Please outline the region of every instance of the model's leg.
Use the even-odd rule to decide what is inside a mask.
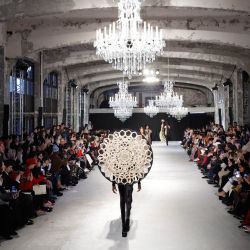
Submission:
[[[130,216],[131,212],[132,202],[133,185],[132,184],[130,185],[126,185],[126,228],[128,232],[130,228]]]
[[[118,188],[120,196],[120,208],[121,212],[122,228],[122,234],[125,238],[126,230],[126,226],[125,222],[126,222],[125,216],[126,216],[125,208],[126,196],[126,192],[125,185],[118,185]]]

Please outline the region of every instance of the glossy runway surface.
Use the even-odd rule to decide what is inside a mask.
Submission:
[[[126,238],[121,238],[121,227],[119,205],[119,196],[112,193],[111,184],[102,176],[97,168],[90,174],[87,180],[81,181],[76,187],[64,192],[64,196],[59,199],[52,213],[37,218],[34,225],[26,227],[18,231],[20,237],[0,243],[0,250],[82,250],[183,250],[245,250],[250,249],[250,236],[237,228],[239,221],[227,213],[224,206],[220,203],[215,195],[216,189],[206,183],[195,166],[189,162],[185,152],[176,142],[172,142],[169,147],[156,141],[153,145],[154,155],[154,164],[150,173],[142,183],[142,192],[136,193],[136,186],[133,197],[131,230]]]

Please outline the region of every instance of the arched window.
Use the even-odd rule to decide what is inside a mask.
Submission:
[[[9,81],[10,101],[10,133],[20,135],[22,136],[24,132],[30,133],[34,128],[34,65],[32,62],[25,60],[18,60],[16,64],[13,67],[11,72]]]
[[[50,72],[46,78],[45,79],[43,85],[43,91],[44,117],[44,127],[49,128],[57,124],[58,120],[57,116],[58,111],[57,106],[58,108],[58,73],[56,72]]]

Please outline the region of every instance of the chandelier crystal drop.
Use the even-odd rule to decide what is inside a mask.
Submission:
[[[98,29],[96,32],[96,39],[93,46],[96,48],[96,54],[102,58],[107,62],[112,64],[113,68],[122,71],[130,80],[133,75],[138,75],[138,72],[144,69],[147,64],[155,61],[156,57],[162,55],[165,42],[163,39],[162,30],[157,27],[159,26],[153,27],[148,23],[141,20],[140,13],[142,0],[118,0],[118,20],[103,29]]]
[[[148,106],[144,107],[144,113],[147,113],[145,114],[151,117],[151,118],[155,116],[155,115],[159,113],[159,107],[155,106],[155,101],[153,100],[149,100],[149,102]]]

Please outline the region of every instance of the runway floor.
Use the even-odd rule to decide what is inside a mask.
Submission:
[[[133,195],[132,218],[132,226],[127,238],[122,238],[119,205],[119,195],[114,195],[111,190],[111,184],[102,176],[97,168],[89,174],[88,179],[80,182],[77,186],[64,192],[64,196],[60,198],[56,204],[53,212],[35,219],[35,224],[24,228],[18,231],[19,237],[9,241],[0,242],[0,250],[99,250],[206,250],[245,250],[250,249],[250,235],[238,229],[239,221],[227,213],[224,207],[215,195],[216,189],[206,183],[193,163],[188,162],[186,154],[176,141],[167,146],[158,142],[153,144],[154,160],[152,170],[142,184],[142,191]]]

